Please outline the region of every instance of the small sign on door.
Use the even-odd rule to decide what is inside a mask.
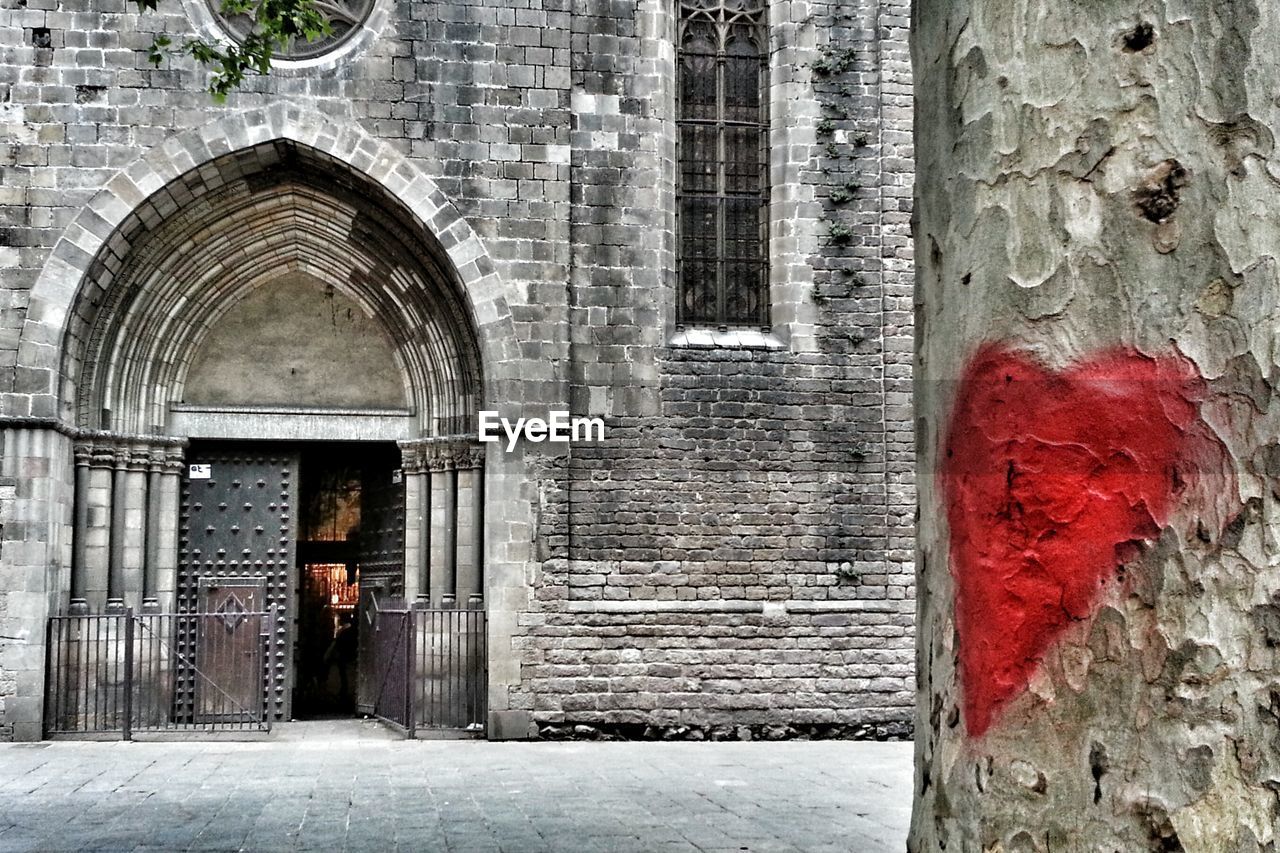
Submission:
[[[391,482],[394,484],[401,484],[404,480],[404,473],[402,469],[396,469],[392,471],[391,478]]]
[[[202,479],[210,479],[212,475],[212,464],[192,464],[188,466],[188,477],[193,480]]]

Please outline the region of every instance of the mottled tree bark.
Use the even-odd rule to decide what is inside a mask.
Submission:
[[[917,166],[917,404],[920,478],[917,773],[911,851],[1275,851],[1280,845],[1280,529],[1280,398],[1280,163],[1273,151],[1280,118],[1280,5],[1244,0],[1112,3],[1095,0],[918,0],[914,6]]]

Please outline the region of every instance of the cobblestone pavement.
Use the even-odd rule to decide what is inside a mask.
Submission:
[[[911,744],[902,743],[806,742],[756,743],[505,743],[394,740],[375,723],[289,724],[266,740],[252,742],[104,743],[70,742],[0,745],[0,850],[257,850],[572,851],[839,851],[846,853],[903,852],[911,799]]]

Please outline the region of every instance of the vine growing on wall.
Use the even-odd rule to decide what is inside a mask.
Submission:
[[[824,262],[819,275],[815,279],[814,302],[841,313],[839,301],[852,298],[856,287],[861,283],[855,260],[847,251],[856,244],[858,234],[842,210],[851,207],[863,185],[858,173],[858,157],[869,141],[866,133],[858,129],[855,106],[857,93],[848,76],[856,67],[859,56],[859,47],[838,41],[834,35],[831,42],[820,48],[818,57],[810,63],[813,85],[822,114],[815,126],[815,136],[819,147],[819,167],[828,189],[824,200],[826,221]],[[836,336],[846,344],[855,345],[865,339],[865,335],[856,340],[845,332]]]
[[[818,336],[824,351],[859,362],[875,353],[880,343],[880,322],[870,300],[875,297],[864,287],[864,278],[878,260],[879,249],[872,246],[879,238],[867,210],[866,177],[869,123],[877,118],[861,108],[868,94],[860,75],[869,56],[858,27],[841,23],[842,14],[823,23],[828,29],[828,42],[809,64],[811,84],[819,110],[814,127],[814,179],[823,207],[818,253],[812,258],[814,303]],[[858,520],[845,520],[833,531],[831,559],[827,562],[835,586],[859,587],[867,565],[880,565],[885,556],[854,533],[861,527]],[[881,458],[878,440],[853,427],[840,444],[841,471],[864,472],[868,464]]]
[[[841,74],[853,68],[856,58],[856,48],[851,46],[841,48],[829,44],[820,49],[820,57],[811,64],[812,72],[822,77],[827,77]]]

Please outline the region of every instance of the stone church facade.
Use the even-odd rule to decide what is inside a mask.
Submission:
[[[298,50],[218,105],[204,92],[208,74],[186,61],[146,62],[152,36],[235,33],[203,0],[168,0],[141,18],[125,0],[29,0],[0,9],[0,426],[0,740],[42,738],[58,663],[47,645],[51,615],[202,609],[216,583],[252,582],[281,615],[272,650],[281,719],[298,711],[307,565],[360,567],[360,583],[394,600],[484,612],[488,736],[502,738],[581,725],[625,734],[696,731],[708,736],[817,736],[910,719],[913,705],[913,446],[911,412],[910,95],[906,0],[696,0],[375,0],[342,6],[332,42]],[[476,415],[488,409],[512,420],[563,411],[605,422],[601,442],[479,444]]]

